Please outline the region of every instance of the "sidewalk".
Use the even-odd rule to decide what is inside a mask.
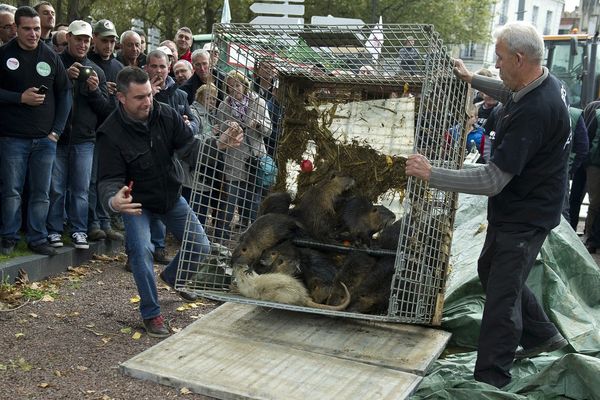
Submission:
[[[59,254],[55,256],[48,256],[35,254],[26,256],[18,257],[0,262],[0,276],[1,282],[13,284],[19,273],[19,270],[23,270],[27,275],[30,281],[38,281],[61,273],[67,271],[67,267],[81,265],[93,257],[94,254],[113,254],[123,249],[123,243],[118,241],[114,242],[107,240],[102,240],[89,243],[90,247],[84,250],[75,248],[67,245],[61,248],[56,249]]]

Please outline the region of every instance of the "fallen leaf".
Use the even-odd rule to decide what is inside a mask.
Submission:
[[[104,344],[106,344],[112,339],[109,337],[105,337],[101,339]]]
[[[130,334],[131,332],[131,327],[126,327],[121,329],[120,328],[120,332],[126,334]]]
[[[43,302],[54,302],[54,298],[51,296],[47,294],[45,295],[41,298],[42,303]]]
[[[0,364],[0,371],[5,371],[9,368],[4,364]]]
[[[39,384],[38,383],[38,387],[43,388],[47,388],[49,385],[49,383],[43,382]]]
[[[81,315],[77,312],[73,312],[69,314],[69,316],[74,317]]]
[[[25,372],[26,372],[30,371],[33,367],[32,365],[28,363],[25,359],[21,357],[21,358],[18,359],[17,364],[19,368],[20,369]]]
[[[15,336],[16,338],[23,337],[26,335],[23,333],[16,333]]]
[[[187,306],[179,306],[181,307],[177,307],[176,310],[176,311],[180,311],[181,312],[185,311],[189,309]]]
[[[59,370],[55,370],[57,371],[54,371],[54,375],[58,377],[62,377],[62,375],[60,371]]]
[[[33,282],[29,287],[31,288],[29,289],[39,289],[40,287],[38,283],[37,282]]]
[[[130,299],[130,303],[136,303],[140,302],[140,298],[139,295],[137,295],[131,298]]]
[[[106,284],[102,281],[98,281],[97,284],[99,285],[103,285]]]
[[[181,328],[171,327],[171,330],[176,333],[180,332],[182,330]]]
[[[87,395],[88,394],[92,394],[96,392],[95,390],[86,390]]]
[[[38,315],[34,313],[30,313],[29,316],[33,318],[38,318]]]
[[[88,367],[84,366],[77,366],[76,368],[81,371],[85,371],[89,369]]]
[[[91,328],[95,327],[95,324],[93,323],[89,324],[86,325],[87,328]]]
[[[183,386],[180,390],[180,394],[185,395],[193,393],[188,389],[189,388],[184,387]]]
[[[132,336],[132,339],[137,340],[141,338],[142,334],[140,332],[136,331]]]

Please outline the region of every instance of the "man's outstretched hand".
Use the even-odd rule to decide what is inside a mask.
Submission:
[[[142,203],[134,203],[131,194],[131,187],[127,186],[123,186],[110,200],[111,205],[114,210],[120,213],[132,215],[142,215]]]

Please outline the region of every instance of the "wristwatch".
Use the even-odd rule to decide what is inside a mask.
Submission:
[[[57,133],[53,132],[50,132],[50,135],[58,141],[60,137]]]

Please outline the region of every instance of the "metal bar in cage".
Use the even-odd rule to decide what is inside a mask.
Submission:
[[[331,244],[305,239],[295,239],[291,242],[301,247],[305,247],[317,249],[337,251],[340,252],[353,252],[355,251],[364,253],[375,256],[394,256],[398,255],[396,251],[380,249],[362,248],[352,247],[341,245]],[[403,256],[400,252],[399,258]]]

